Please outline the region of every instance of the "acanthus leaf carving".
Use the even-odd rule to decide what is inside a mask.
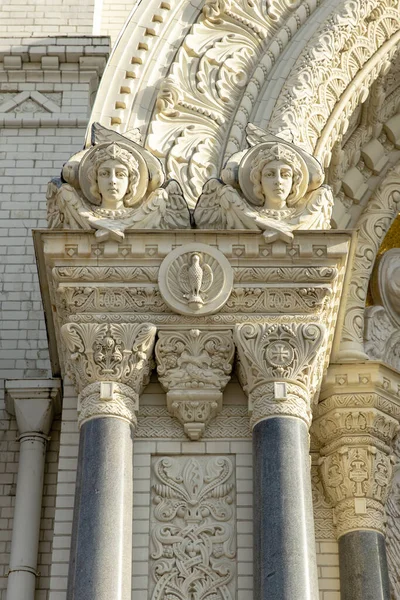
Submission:
[[[357,224],[358,230],[358,240],[352,270],[352,275],[349,285],[341,341],[338,358],[342,359],[355,358],[365,358],[364,341],[364,314],[369,282],[377,252],[385,234],[398,212],[400,203],[399,183],[400,167],[396,166],[387,175],[380,187],[369,202],[361,215]]]
[[[189,204],[194,205],[206,180],[218,175],[225,138],[238,101],[245,91],[249,75],[253,70],[256,63],[266,51],[274,36],[279,33],[278,25],[289,19],[293,11],[299,8],[298,20],[302,22],[306,16],[306,11],[300,11],[302,3],[298,0],[271,0],[267,2],[242,0],[236,2],[216,0],[206,0],[200,17],[185,40],[167,77],[160,89],[156,105],[155,117],[150,126],[150,133],[147,139],[147,146],[158,156],[165,158],[167,175],[179,181]],[[288,42],[288,27],[277,43],[274,51],[279,54]]]
[[[61,326],[61,333],[65,348],[65,368],[79,394],[80,415],[79,419],[80,425],[86,420],[96,416],[119,415],[130,419],[131,423],[136,423],[135,412],[138,407],[138,396],[148,381],[151,365],[151,356],[157,327],[151,324],[108,323],[69,323]]]
[[[311,402],[319,385],[321,375],[318,362],[321,362],[320,355],[324,348],[325,338],[325,329],[323,325],[315,323],[301,324],[296,323],[284,324],[260,324],[248,323],[235,326],[234,335],[239,357],[239,378],[249,398],[249,409],[252,413],[252,425],[265,418],[279,414],[301,417],[309,427],[311,420]]]

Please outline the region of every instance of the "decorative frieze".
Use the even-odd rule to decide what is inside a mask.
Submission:
[[[167,392],[167,403],[168,409],[184,426],[185,433],[192,439],[199,439],[203,433],[206,424],[222,410],[222,393],[230,378],[234,353],[234,346],[231,332],[214,330],[208,331],[202,331],[198,329],[192,329],[188,331],[173,332],[169,331],[160,331],[156,349],[159,379],[162,385]]]
[[[320,373],[321,353],[324,349],[325,329],[323,325],[315,323],[301,324],[247,324],[236,325],[234,332],[239,358],[239,377],[245,390],[248,395],[252,426],[264,419],[278,415],[293,416],[304,420],[309,427],[311,421],[311,402],[318,386]]]
[[[315,411],[312,431],[320,445],[320,471],[326,494],[333,506],[338,537],[350,531],[367,529],[385,533],[386,516],[385,507],[391,485],[394,459],[393,454],[393,439],[399,430],[400,408],[400,398],[398,388],[400,381],[397,373],[382,365],[373,362],[366,364],[331,365],[321,391],[321,401]]]
[[[143,387],[147,383],[151,365],[150,359],[154,343],[156,328],[153,324],[103,323],[69,323],[61,327],[62,338],[65,345],[65,361],[66,371],[74,383],[79,395],[79,404],[78,409],[80,426],[87,419],[103,416],[116,416],[127,419],[134,424],[136,423],[135,413],[138,408],[138,397]]]
[[[235,529],[235,499],[234,466],[232,457],[191,457],[181,456],[154,459],[152,474],[153,481],[152,492],[151,527],[151,600],[168,600],[172,598],[190,598],[197,600],[208,597],[217,600],[233,600],[235,587],[236,542]]]

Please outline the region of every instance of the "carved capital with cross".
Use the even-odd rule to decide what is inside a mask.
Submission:
[[[269,323],[259,324],[248,323],[235,326],[234,336],[239,358],[239,377],[245,391],[248,395],[252,426],[265,419],[276,416],[290,416],[303,419],[309,427],[311,421],[311,402],[320,382],[322,361],[321,354],[324,350],[325,330],[323,325],[315,323],[300,324],[294,323]]]

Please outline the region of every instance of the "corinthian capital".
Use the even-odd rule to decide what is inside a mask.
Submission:
[[[156,349],[157,366],[160,381],[167,394],[167,402],[168,410],[183,424],[185,432],[190,439],[199,439],[204,431],[206,423],[222,409],[222,392],[230,378],[234,353],[234,345],[231,331],[202,331],[198,329],[192,329],[188,331],[160,331]]]
[[[78,411],[80,424],[91,418],[103,416],[115,416],[126,419],[135,425],[139,394],[147,383],[151,365],[150,360],[157,328],[153,324],[103,323],[69,323],[60,328],[66,351],[65,355],[66,371],[74,383],[79,395]]]
[[[300,418],[309,426],[311,421],[311,402],[319,382],[322,362],[320,353],[324,346],[325,334],[324,326],[316,323],[302,324],[291,323],[287,324],[265,324],[243,324],[235,326],[234,337],[238,349],[239,361],[239,377],[244,389],[248,395],[252,427],[265,418],[282,415]]]

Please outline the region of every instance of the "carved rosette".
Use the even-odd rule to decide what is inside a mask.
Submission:
[[[183,424],[185,432],[191,440],[198,440],[203,434],[206,424],[222,410],[222,392],[230,378],[234,353],[234,345],[231,331],[202,331],[198,329],[192,329],[188,331],[160,331],[156,349],[157,368],[160,382],[167,393],[167,404],[169,412]]]
[[[148,381],[151,365],[150,359],[155,340],[156,328],[153,324],[103,323],[69,323],[60,328],[65,347],[65,357],[66,371],[72,380],[79,394],[78,405],[79,425],[92,418],[111,416],[126,419],[135,426],[139,395]]]
[[[278,416],[290,416],[300,418],[309,426],[311,422],[311,403],[319,382],[319,362],[321,362],[320,351],[324,348],[325,330],[323,325],[313,323],[309,324],[293,324],[247,324],[237,325],[234,332],[239,358],[239,377],[244,389],[248,395],[252,427],[262,420]]]
[[[399,407],[397,402],[392,405],[380,393],[333,395],[321,402],[317,409],[312,431],[321,445],[320,472],[326,494],[333,506],[338,537],[355,530],[376,530],[384,535],[386,524],[385,506],[391,486],[394,458],[392,454],[392,441],[399,429],[398,418]]]

